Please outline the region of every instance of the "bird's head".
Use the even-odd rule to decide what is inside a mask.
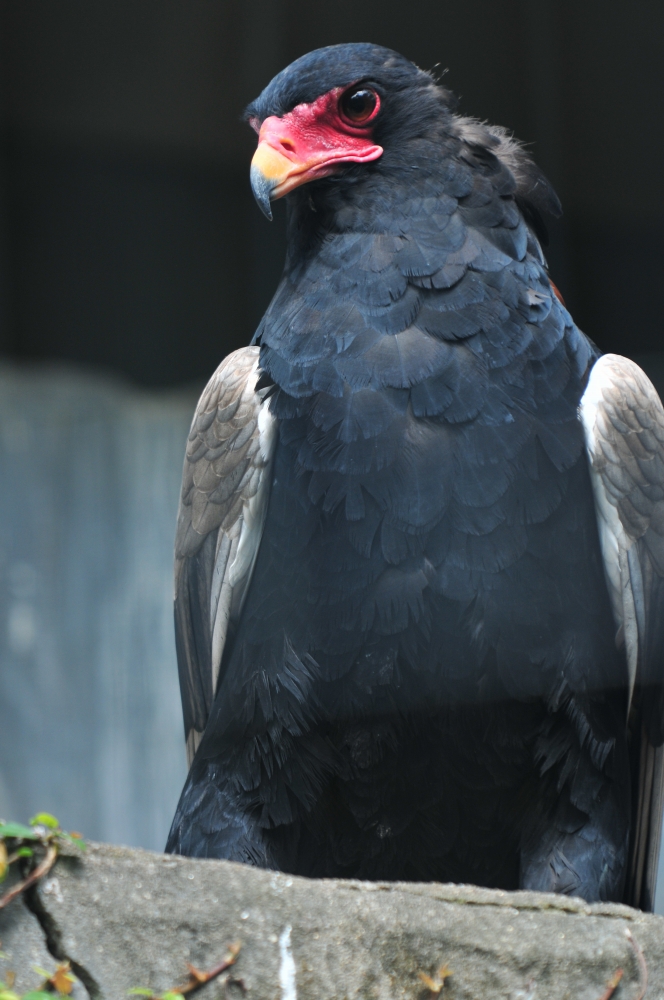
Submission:
[[[251,184],[255,198],[267,217],[272,218],[270,203],[304,184],[326,178],[357,178],[358,167],[366,169],[397,152],[403,152],[409,139],[424,135],[440,117],[449,95],[426,73],[394,51],[370,44],[357,43],[331,46],[313,51],[297,60],[277,75],[245,112],[245,116],[260,137],[251,167]]]

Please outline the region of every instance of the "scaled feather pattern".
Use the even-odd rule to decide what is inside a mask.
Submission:
[[[634,372],[603,405],[578,413],[599,351],[578,329],[550,283],[543,254],[544,215],[560,211],[556,196],[533,162],[505,132],[454,114],[452,95],[407,60],[378,46],[346,45],[310,53],[279,74],[247,112],[252,121],[283,120],[338,87],[371,86],[381,99],[371,137],[384,154],[291,190],[285,272],[250,348],[230,356],[217,371],[198,408],[188,445],[177,546],[176,621],[186,726],[195,755],[167,846],[180,853],[230,858],[307,875],[464,881],[507,888],[534,888],[648,904],[653,887],[635,861],[635,814],[649,798],[650,831],[658,805],[655,778],[635,806],[629,776],[638,774],[642,715],[651,752],[662,742],[660,579],[664,571],[664,414],[655,393]],[[629,577],[648,653],[640,658],[618,633],[627,617],[614,592],[627,586],[611,562],[618,523],[626,539],[639,539],[642,575]],[[617,516],[602,529],[603,489]],[[653,851],[653,833],[641,836],[641,859]],[[231,568],[244,530],[242,573]]]

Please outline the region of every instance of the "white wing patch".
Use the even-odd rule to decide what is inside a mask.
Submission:
[[[649,648],[654,616],[661,610],[652,606],[655,581],[664,577],[664,409],[655,388],[642,370],[627,358],[609,354],[600,358],[594,366],[579,408],[590,466],[604,566],[617,632],[616,639],[618,646],[624,645],[629,673],[630,704],[635,684],[647,662],[647,683],[660,683],[659,678],[652,677],[653,657],[660,653]]]
[[[258,389],[260,350],[256,346],[241,349],[225,358],[206,387],[197,407],[187,444],[176,540],[175,584],[176,635],[189,764],[200,742],[215,695],[229,627],[241,613],[259,550],[268,504],[277,422],[270,412],[267,387]]]
[[[662,688],[664,680],[664,647],[662,585],[664,578],[664,409],[655,388],[642,370],[628,358],[607,354],[596,361],[579,408],[587,449],[605,572],[617,631],[617,646],[624,646],[629,677],[628,726],[638,760],[638,776],[633,812],[633,842],[628,879],[629,902],[633,905],[652,909],[658,866],[664,794],[664,745],[662,741]],[[630,718],[630,709],[636,684],[646,693],[637,701],[635,718]]]
[[[261,402],[258,418],[259,450],[264,463],[259,487],[243,506],[240,516],[230,530],[219,529],[210,605],[212,640],[212,665],[213,691],[216,686],[230,619],[240,615],[257,556],[262,536],[269,494],[270,474],[276,434],[276,422],[266,402]],[[253,380],[255,385],[257,369]]]
[[[607,369],[607,359],[613,359],[611,354],[600,358],[593,367],[587,387],[580,404],[579,415],[583,426],[593,488],[604,567],[615,622],[617,627],[616,642],[618,646],[625,646],[629,677],[629,701],[631,702],[637,671],[639,645],[637,621],[629,565],[629,553],[636,540],[627,535],[620,519],[617,504],[620,497],[610,492],[601,471],[606,451],[611,449],[610,443],[602,432],[605,420],[604,407],[604,391],[611,388],[611,369]],[[619,458],[613,453],[612,457],[616,462]]]

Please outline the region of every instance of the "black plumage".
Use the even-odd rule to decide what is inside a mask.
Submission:
[[[631,809],[627,671],[623,650],[617,650],[583,435],[577,410],[598,351],[579,330],[552,288],[540,247],[543,214],[560,209],[554,192],[531,161],[503,132],[454,115],[452,95],[405,59],[378,46],[348,45],[313,52],[279,74],[247,112],[258,123],[360,80],[374,87],[383,102],[372,133],[384,155],[298,188],[289,195],[288,252],[283,278],[256,334],[260,369],[257,390],[277,429],[263,532],[241,610],[231,622],[215,688],[197,696],[204,730],[174,821],[167,849],[190,855],[225,857],[312,876],[466,881],[507,888],[528,887],[580,894],[589,899],[622,899],[627,871]],[[177,608],[183,690],[209,650],[208,606],[216,543],[203,530],[183,553]],[[215,454],[213,438],[188,460]]]

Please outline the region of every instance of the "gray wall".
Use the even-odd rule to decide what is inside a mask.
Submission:
[[[23,369],[7,365],[0,368],[0,816],[25,820],[39,810],[53,811],[66,826],[93,838],[162,850],[185,772],[183,736],[172,628],[172,546],[184,444],[196,396],[193,391],[159,392],[129,389],[110,379],[53,368]]]

